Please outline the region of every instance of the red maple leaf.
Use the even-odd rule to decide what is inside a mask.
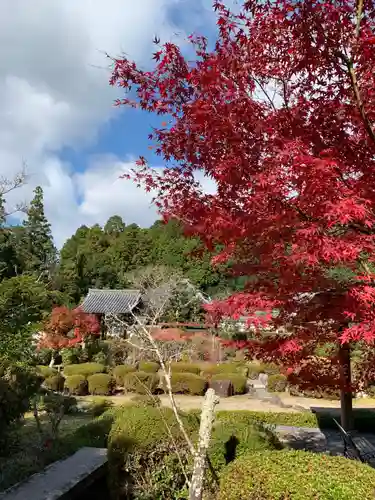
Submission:
[[[362,340],[371,347],[375,338],[375,273],[369,265],[375,254],[375,54],[373,42],[375,27],[375,2],[364,2],[358,15],[353,0],[311,2],[247,0],[239,11],[231,12],[221,0],[214,1],[219,33],[214,49],[209,50],[202,37],[191,36],[190,41],[197,57],[186,59],[176,45],[168,43],[163,46],[163,58],[147,74],[126,58],[115,61],[111,85],[137,88],[137,105],[148,112],[169,115],[170,129],[154,131],[156,153],[179,168],[165,169],[157,178],[142,159],[136,182],[156,183],[158,207],[164,217],[175,217],[186,224],[190,235],[198,235],[209,249],[220,246],[221,251],[214,261],[231,263],[233,274],[256,277],[248,282],[244,291],[210,305],[208,313],[216,324],[224,317],[246,318],[252,353],[287,366],[301,367],[299,378],[310,384],[336,384],[339,376],[342,390],[354,385],[343,376],[343,346]],[[332,368],[314,358],[315,349],[329,342],[335,345],[335,354],[326,358]],[[193,177],[198,171],[213,180],[217,191],[207,195]],[[260,309],[269,313],[262,320],[256,314]],[[265,322],[273,327],[265,336]],[[367,368],[361,376],[374,376]],[[344,270],[345,277],[340,279],[337,270]],[[278,315],[269,314],[277,307]]]

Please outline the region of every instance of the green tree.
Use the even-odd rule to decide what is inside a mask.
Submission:
[[[0,284],[0,356],[10,360],[29,360],[32,352],[32,335],[37,329],[37,325],[43,318],[52,305],[51,298],[47,289],[43,282],[39,282],[32,276],[26,275],[22,275],[3,280]]]
[[[54,245],[50,225],[44,213],[43,192],[42,188],[38,186],[34,192],[34,197],[27,211],[27,218],[24,224],[25,231],[24,236],[25,247],[24,248],[25,266],[27,270],[44,276],[50,276],[52,270],[56,263],[57,252]]]
[[[117,235],[123,232],[126,226],[122,219],[119,215],[115,215],[110,217],[104,227],[104,231],[106,234],[113,235]]]

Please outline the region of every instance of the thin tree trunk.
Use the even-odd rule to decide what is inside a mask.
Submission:
[[[207,451],[209,446],[214,418],[214,410],[220,399],[215,395],[215,391],[211,388],[207,390],[202,407],[201,420],[200,426],[198,447],[195,455],[193,471],[189,493],[189,500],[202,500],[204,484],[204,477],[207,464]]]
[[[352,402],[351,379],[351,370],[350,347],[349,343],[339,346],[340,375],[340,388],[341,410],[341,424],[344,429],[348,431],[353,430],[353,406]]]

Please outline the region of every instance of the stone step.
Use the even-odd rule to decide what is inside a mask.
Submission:
[[[79,492],[83,489],[95,479],[105,472],[105,467],[107,463],[107,450],[99,448],[83,447],[74,454],[63,460],[54,463],[49,466],[41,473],[35,474],[28,479],[16,485],[0,495],[0,500],[57,500],[79,498]]]

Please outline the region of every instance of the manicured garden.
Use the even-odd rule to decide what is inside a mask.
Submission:
[[[137,396],[127,405],[105,409],[106,405],[104,400],[97,404],[96,412],[105,411],[95,418],[95,407],[88,409],[80,415],[67,415],[58,441],[43,455],[43,461],[35,460],[35,456],[29,453],[36,435],[29,416],[23,426],[17,446],[29,448],[27,456],[21,449],[9,460],[4,460],[1,466],[1,489],[36,472],[52,461],[62,458],[72,453],[82,446],[108,446],[109,468],[109,488],[114,498],[186,498],[187,488],[183,468],[189,477],[192,464],[191,456],[172,412],[169,408],[162,408],[157,397]],[[364,500],[372,498],[375,481],[375,471],[368,466],[342,458],[285,450],[269,427],[263,424],[313,425],[313,415],[274,413],[244,412],[217,412],[209,452],[210,469],[207,475],[206,490],[212,499],[235,500],[246,498],[270,500],[275,498],[337,500],[359,499]],[[191,438],[195,443],[199,424],[198,412],[181,413],[182,421]]]

